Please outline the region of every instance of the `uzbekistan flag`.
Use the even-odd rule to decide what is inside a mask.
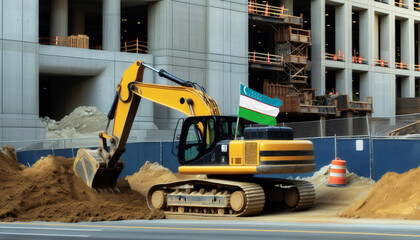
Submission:
[[[272,99],[249,88],[241,84],[239,109],[238,116],[249,120],[258,123],[268,125],[276,125],[276,117],[279,112],[279,107],[281,106],[282,102],[277,98]]]

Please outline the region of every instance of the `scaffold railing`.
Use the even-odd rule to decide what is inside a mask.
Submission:
[[[284,18],[285,16],[289,16],[288,13],[288,9],[284,8],[284,6],[279,7],[277,6],[269,5],[267,1],[266,4],[261,4],[250,0],[248,3],[248,11],[250,14],[254,14],[279,18]]]
[[[374,61],[374,65],[377,66],[385,67],[389,67],[389,62],[388,60],[378,59],[375,58]]]
[[[395,0],[395,6],[404,8],[408,8],[408,4],[406,2],[405,4],[403,0]]]
[[[352,63],[365,64],[367,64],[367,59],[363,58],[359,53],[359,56],[354,55],[353,57],[352,55]]]
[[[414,2],[414,10],[419,11],[420,11],[420,3],[418,2]]]
[[[395,68],[400,69],[408,70],[409,68],[409,67],[408,63],[398,62],[395,63]]]
[[[283,55],[276,55],[268,53],[261,53],[253,51],[248,53],[248,61],[251,63],[255,63],[272,65],[283,66],[284,64],[284,59]]]
[[[339,50],[338,53],[330,54],[332,53],[325,53],[325,59],[329,60],[338,61],[344,61],[344,51]]]
[[[45,45],[51,45],[68,47],[75,48],[81,48],[88,49],[89,47],[89,36],[80,34],[78,35],[74,35],[62,37],[63,36],[47,37],[40,37],[39,39],[39,43]]]
[[[138,38],[136,40],[128,41],[123,42],[125,43],[121,43],[121,52],[127,52],[144,53],[148,54],[148,47],[147,42],[143,41],[139,41]]]

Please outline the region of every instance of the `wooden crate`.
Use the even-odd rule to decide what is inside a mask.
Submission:
[[[286,96],[279,99],[283,102],[281,103],[283,103],[280,108],[280,112],[286,112],[290,113],[295,112],[300,112],[300,98],[297,96]]]
[[[263,94],[270,97],[271,98],[280,98],[288,95],[290,87],[288,86],[278,84],[274,84],[270,83],[266,80],[265,79],[263,86]]]

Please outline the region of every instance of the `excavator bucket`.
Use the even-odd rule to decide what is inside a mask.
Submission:
[[[83,149],[79,149],[75,160],[73,168],[75,173],[90,187],[94,189],[99,192],[105,192],[103,191],[114,192],[119,192],[119,191],[116,185],[117,180],[124,166],[124,164],[120,158],[115,165],[111,167],[107,165],[107,160],[103,158],[98,150]]]

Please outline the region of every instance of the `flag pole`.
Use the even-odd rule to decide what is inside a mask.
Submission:
[[[239,123],[239,117],[238,115],[237,119],[235,131],[235,136],[234,140],[237,140],[237,135]]]
[[[239,123],[239,105],[241,104],[238,104],[237,119],[235,131],[235,135],[234,140],[237,140],[237,135]],[[240,82],[240,87],[242,83],[243,82]],[[241,90],[241,87],[240,88]]]

